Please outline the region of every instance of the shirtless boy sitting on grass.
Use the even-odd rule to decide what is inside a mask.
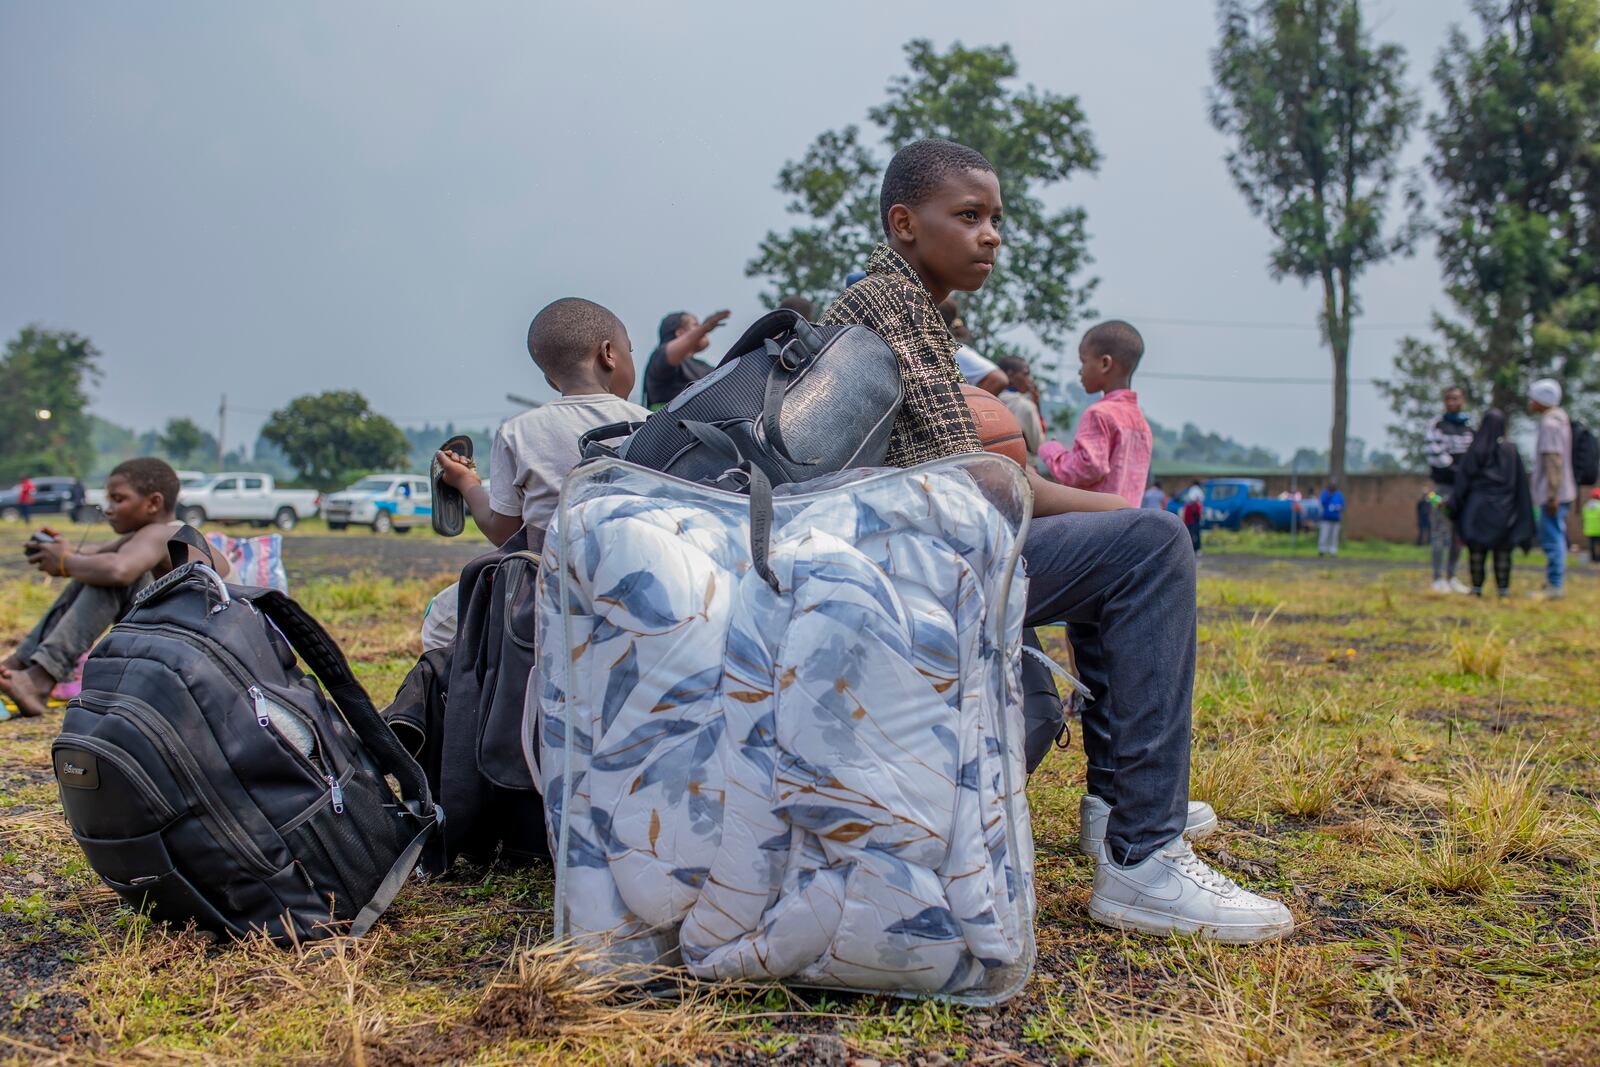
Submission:
[[[55,529],[42,530],[51,540],[30,539],[26,547],[28,562],[45,574],[70,579],[69,584],[27,637],[0,664],[0,693],[13,702],[23,717],[43,714],[51,689],[61,680],[70,677],[80,657],[128,610],[138,592],[170,569],[167,541],[181,525],[174,517],[180,481],[171,466],[157,458],[143,457],[121,463],[108,475],[103,509],[112,530],[120,536],[107,544],[74,548]],[[218,556],[211,565],[225,578],[229,571],[226,560]]]

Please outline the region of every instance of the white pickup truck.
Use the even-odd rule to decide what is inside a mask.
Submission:
[[[321,502],[319,494],[313,490],[277,489],[272,475],[252,472],[223,472],[180,491],[177,514],[184,522],[197,527],[208,521],[223,522],[248,522],[263,526],[274,525],[283,530],[292,529],[300,519],[316,516]]]

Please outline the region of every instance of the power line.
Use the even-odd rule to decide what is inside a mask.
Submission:
[[[1130,313],[1129,318],[1133,322],[1211,328],[1282,330],[1322,330],[1320,324],[1301,322],[1194,319],[1155,317]],[[1394,330],[1428,330],[1432,328],[1432,323],[1387,323],[1363,322],[1358,319],[1352,322],[1352,331],[1365,329]]]
[[[505,418],[510,410],[510,407],[502,407],[495,410],[463,413],[390,414],[386,412],[378,412],[393,421],[457,421],[481,418]],[[266,409],[260,409],[231,405],[229,410],[254,415],[269,416],[274,412]]]
[[[1301,385],[1332,386],[1332,380],[1325,378],[1268,376],[1220,375],[1150,372],[1141,371],[1136,375],[1140,379],[1154,379],[1242,384]],[[1377,385],[1383,380],[1370,378],[1350,378],[1349,383],[1353,385]]]

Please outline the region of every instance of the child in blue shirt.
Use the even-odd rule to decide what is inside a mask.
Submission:
[[[1344,497],[1336,482],[1329,480],[1319,495],[1320,514],[1319,519],[1318,557],[1337,557],[1342,515],[1345,505]]]

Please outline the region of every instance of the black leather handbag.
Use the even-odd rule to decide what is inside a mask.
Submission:
[[[581,439],[584,457],[611,456],[688,480],[750,493],[752,499],[751,548],[757,571],[776,589],[778,585],[767,564],[766,538],[771,522],[771,485],[809,480],[846,469],[881,466],[903,398],[902,380],[896,354],[880,336],[865,326],[818,326],[794,312],[783,308],[766,314],[747,329],[712,372],[641,423],[618,423],[592,430]],[[626,436],[615,448],[605,443]]]

